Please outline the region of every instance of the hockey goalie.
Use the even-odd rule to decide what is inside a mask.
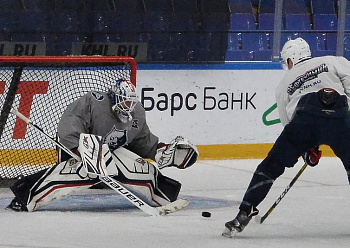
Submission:
[[[193,165],[198,157],[198,149],[185,138],[181,136],[176,137],[173,141],[167,144],[159,142],[159,138],[151,132],[146,121],[145,111],[138,99],[134,85],[124,79],[120,79],[106,92],[91,91],[69,105],[63,114],[59,122],[57,131],[58,141],[80,159],[74,158],[59,148],[57,165],[20,179],[10,188],[15,196],[7,208],[16,211],[34,211],[54,201],[101,182],[101,176],[106,175],[116,180],[148,204],[152,206],[164,206],[177,200],[181,187],[181,183],[164,175],[159,169],[174,166],[180,169],[185,169]]]

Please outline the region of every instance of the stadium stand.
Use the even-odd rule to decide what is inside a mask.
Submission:
[[[60,56],[71,55],[73,42],[89,43],[94,42],[148,43],[147,57],[147,62],[200,62],[234,60],[269,61],[272,55],[275,9],[275,0],[118,0],[2,0],[0,7],[2,14],[0,18],[0,41],[13,42],[46,42],[46,55],[55,55]],[[282,16],[281,45],[290,38],[302,37],[307,40],[314,55],[335,54],[338,23],[338,4],[336,0],[283,0]],[[347,57],[350,50],[350,3],[348,3],[345,33],[344,38],[344,50]]]

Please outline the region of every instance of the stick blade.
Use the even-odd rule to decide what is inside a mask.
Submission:
[[[255,218],[255,222],[259,224],[263,223],[262,222],[262,219],[260,215],[256,215]]]
[[[165,215],[173,213],[186,207],[189,205],[189,201],[185,199],[179,199],[166,205],[155,208],[158,210],[160,216],[161,215]]]

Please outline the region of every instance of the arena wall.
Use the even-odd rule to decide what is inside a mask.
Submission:
[[[278,116],[275,99],[275,88],[286,72],[281,67],[280,63],[268,62],[230,62],[223,64],[189,65],[139,65],[137,75],[137,86],[140,99],[146,109],[149,125],[152,131],[161,138],[163,142],[168,142],[177,135],[183,135],[199,147],[201,159],[262,158],[266,156],[282,129]],[[322,147],[325,156],[333,156],[332,151],[327,147]]]

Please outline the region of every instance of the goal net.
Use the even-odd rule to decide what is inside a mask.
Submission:
[[[136,85],[136,61],[130,57],[112,57],[78,56],[76,57],[0,57],[0,108],[1,112],[0,119],[0,179],[13,179],[31,174],[56,164],[57,160],[56,148],[54,144],[39,132],[11,113],[12,108],[16,109],[47,133],[50,137],[55,138],[58,122],[68,104],[90,91],[107,91],[117,79],[124,78]]]

